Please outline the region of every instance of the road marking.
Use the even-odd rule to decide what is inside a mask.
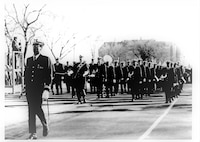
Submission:
[[[166,110],[155,122],[151,125],[149,129],[147,129],[147,131],[137,140],[142,140],[146,138],[152,131],[161,121],[167,114],[176,102],[178,100],[176,99],[175,99]]]

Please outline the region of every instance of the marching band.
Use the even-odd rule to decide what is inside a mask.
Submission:
[[[174,98],[179,96],[184,84],[189,79],[190,75],[184,67],[178,63],[175,63],[167,61],[165,66],[151,62],[144,61],[140,59],[136,60],[119,61],[119,60],[112,61],[111,59],[98,57],[97,59],[97,63],[94,63],[94,59],[92,59],[90,64],[86,64],[83,60],[83,56],[79,55],[80,62],[76,63],[70,67],[68,62],[62,69],[57,67],[61,64],[59,63],[54,64],[54,83],[56,84],[57,94],[59,94],[58,87],[60,84],[61,95],[62,93],[62,89],[61,82],[60,78],[62,77],[67,89],[67,93],[70,93],[72,90],[72,97],[74,97],[76,93],[78,99],[78,103],[85,103],[85,96],[88,88],[86,84],[90,83],[90,92],[93,94],[97,94],[98,99],[104,97],[108,98],[116,95],[120,92],[122,94],[127,93],[132,95],[131,101],[138,99],[143,99],[144,96],[149,96],[157,91],[165,91],[165,103],[170,103]],[[84,99],[81,102],[81,96]],[[60,77],[56,77],[59,75]]]

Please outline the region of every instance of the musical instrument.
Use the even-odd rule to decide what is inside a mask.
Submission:
[[[106,62],[109,62],[109,64],[112,63],[113,60],[111,56],[109,55],[104,55],[103,59],[105,63]]]

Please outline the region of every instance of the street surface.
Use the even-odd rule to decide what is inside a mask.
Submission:
[[[71,98],[71,94],[57,95],[51,96],[48,102],[50,115],[48,116],[47,101],[42,102],[46,117],[49,121],[49,125],[50,129],[48,137],[42,137],[42,126],[37,117],[37,134],[39,140],[192,140],[192,84],[185,84],[181,95],[170,104],[166,104],[164,94],[163,92],[153,94],[149,97],[144,96],[143,100],[136,100],[131,102],[131,94],[119,94],[110,98],[103,98],[97,99],[97,95],[88,93],[86,97],[87,104],[77,104],[77,98]],[[28,114],[27,103],[25,97],[20,98],[16,97],[6,97],[5,102],[5,140],[25,140],[29,137],[28,128]]]

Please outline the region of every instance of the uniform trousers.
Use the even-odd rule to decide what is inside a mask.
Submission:
[[[99,98],[101,94],[102,97],[103,84],[103,78],[96,78],[97,94],[97,95]]]
[[[109,97],[109,93],[110,93],[112,97],[113,95],[113,87],[114,83],[113,85],[113,79],[108,79],[106,83],[105,81],[106,91],[107,97]]]
[[[40,85],[32,85],[30,86],[26,86],[26,94],[28,105],[28,112],[29,118],[28,122],[29,126],[29,133],[36,133],[36,115],[38,116],[43,126],[47,124],[45,117],[42,107],[42,99],[43,87],[42,85],[38,86]]]
[[[114,84],[114,93],[117,94],[119,90],[119,87],[120,79],[116,79],[116,82]]]
[[[79,102],[81,102],[81,97],[83,97],[84,102],[85,100],[85,95],[84,91],[85,83],[85,78],[83,77],[79,77],[74,80],[75,82],[74,83],[76,90],[78,101]]]

